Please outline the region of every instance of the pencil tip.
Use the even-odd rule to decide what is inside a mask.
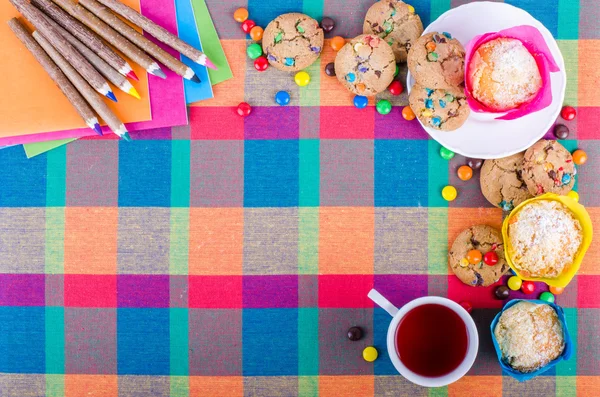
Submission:
[[[139,79],[138,77],[132,69],[131,71],[126,74],[126,77],[130,78],[136,81],[139,81]]]
[[[121,136],[122,139],[126,141],[131,142],[132,140],[128,132],[126,130]]]
[[[212,63],[208,57],[206,57],[205,60],[205,66],[215,70],[219,69]]]
[[[103,135],[102,130],[99,124],[97,123],[95,123],[93,127],[93,129],[97,134],[101,136]]]
[[[107,97],[113,101],[116,102],[118,102],[116,97],[112,91],[108,91],[107,95],[106,93],[106,97]]]
[[[128,93],[130,95],[138,99],[138,100],[142,98],[140,96],[139,94],[135,88],[135,87],[132,86],[129,90]]]
[[[189,79],[192,81],[196,83],[200,83],[201,81],[202,80],[198,77],[199,76],[195,74]]]
[[[166,77],[166,75],[163,71],[158,65],[159,64],[154,63],[148,72],[163,79],[167,78]]]

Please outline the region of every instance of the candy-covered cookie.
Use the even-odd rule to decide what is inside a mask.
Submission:
[[[493,205],[501,208],[505,211],[510,211],[522,202],[532,197],[522,177],[522,168],[524,156],[524,151],[504,158],[486,160],[481,168],[480,177],[480,182],[481,190],[486,199]]]
[[[414,7],[398,0],[382,0],[373,4],[367,12],[363,26],[363,34],[373,34],[385,40],[391,47],[395,56],[396,62],[405,62],[412,43],[423,33],[423,26],[420,18],[415,12]]]
[[[409,52],[407,61],[409,70],[417,82],[424,86],[431,88],[447,88],[459,85],[464,82],[464,73],[465,51],[461,43],[446,32],[443,33],[433,32],[422,36],[413,43]]]
[[[576,170],[571,153],[558,142],[553,140],[540,140],[532,146],[525,152],[523,166],[523,171],[522,176],[531,194],[535,196],[545,193],[553,193],[564,195],[568,193],[573,188],[575,181],[575,174]]]
[[[393,80],[396,66],[393,52],[391,48],[385,41],[374,35],[360,35],[345,44],[337,54],[335,61],[335,72],[338,79],[348,90],[355,94],[363,96],[373,96],[385,90]]]
[[[464,90],[462,86],[445,89],[434,89],[428,88],[417,83],[413,86],[409,96],[409,104],[414,113],[425,126],[446,131],[454,130],[460,127],[466,120],[470,113],[470,109],[466,101]]]
[[[316,20],[304,14],[298,13],[288,13],[279,16],[269,23],[264,31],[262,41],[263,51],[266,55],[268,60],[271,65],[280,70],[293,72],[303,69],[311,65],[319,56],[322,50],[324,38],[324,34]]]

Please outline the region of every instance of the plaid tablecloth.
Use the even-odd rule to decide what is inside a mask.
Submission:
[[[368,0],[210,1],[209,6],[236,78],[215,87],[216,98],[190,110],[190,127],[156,130],[136,135],[133,144],[108,138],[82,140],[27,161],[20,146],[0,151],[0,396],[303,396],[500,396],[600,396],[600,248],[593,244],[577,277],[557,300],[565,309],[576,347],[574,357],[540,377],[522,384],[502,374],[490,341],[489,324],[503,303],[493,298],[492,288],[468,288],[449,273],[446,256],[449,243],[464,228],[480,222],[500,227],[502,212],[488,204],[479,191],[478,174],[469,182],[458,181],[455,169],[465,161],[460,155],[448,162],[439,157],[439,145],[428,137],[416,122],[403,121],[399,106],[407,103],[406,94],[393,98],[393,113],[381,117],[372,106],[359,111],[352,106],[351,97],[322,68],[335,57],[328,45],[320,61],[308,69],[313,79],[307,87],[297,88],[291,76],[272,69],[258,74],[244,54],[247,41],[231,14],[237,6],[248,6],[252,18],[263,27],[280,12],[303,11],[317,18],[327,14],[337,21],[333,34],[351,37],[360,33]],[[427,390],[410,384],[395,372],[384,347],[389,317],[365,296],[374,286],[397,305],[427,294],[472,301],[481,339],[478,358],[469,375],[448,387]],[[566,148],[585,148],[590,159],[579,171],[576,188],[600,231],[600,5],[594,0],[519,0],[510,2],[530,12],[554,34],[564,55],[569,80],[565,102],[577,107],[578,117],[567,124],[572,132]],[[425,25],[461,1],[420,0],[412,2]],[[459,198],[448,205],[439,192],[446,183],[458,186]],[[375,345],[381,357],[373,363],[364,362],[360,354],[366,345]],[[275,106],[274,93],[285,88],[293,99],[288,107]],[[345,331],[356,324],[367,333],[360,342],[349,342]],[[244,99],[254,107],[246,120],[235,115],[235,106]]]

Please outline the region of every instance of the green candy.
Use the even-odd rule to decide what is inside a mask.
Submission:
[[[436,62],[438,59],[438,54],[434,52],[431,52],[427,54],[427,60],[431,62]]]
[[[376,110],[382,115],[386,115],[390,113],[392,108],[390,101],[384,99],[377,102],[376,106]]]
[[[255,43],[254,43],[247,47],[247,53],[248,57],[254,60],[262,55],[262,48],[259,44]]]
[[[440,150],[440,155],[443,159],[448,160],[452,159],[455,155],[456,154],[452,151],[444,147],[441,147]]]
[[[397,63],[396,66],[394,76],[395,77],[397,76],[399,72],[399,67]]]
[[[281,32],[280,32],[275,36],[274,41],[276,43],[277,43],[281,42],[283,37],[283,33]]]
[[[540,300],[550,303],[552,303],[556,300],[555,299],[554,295],[550,292],[547,292],[547,291],[540,294],[539,299]]]

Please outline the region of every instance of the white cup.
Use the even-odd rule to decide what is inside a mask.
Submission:
[[[369,292],[368,297],[383,309],[387,311],[393,318],[389,326],[387,334],[387,348],[389,356],[397,371],[408,380],[415,384],[427,387],[438,387],[447,385],[456,381],[465,375],[469,370],[473,364],[477,355],[479,343],[478,332],[475,324],[469,313],[461,306],[453,301],[442,297],[432,296],[418,298],[411,301],[406,304],[399,309],[396,307],[377,291],[373,289]],[[405,315],[414,308],[426,304],[436,304],[444,306],[454,311],[463,321],[467,329],[468,341],[468,346],[466,356],[458,367],[448,374],[438,377],[428,377],[417,374],[407,368],[401,361],[396,348],[396,332],[400,322]]]

